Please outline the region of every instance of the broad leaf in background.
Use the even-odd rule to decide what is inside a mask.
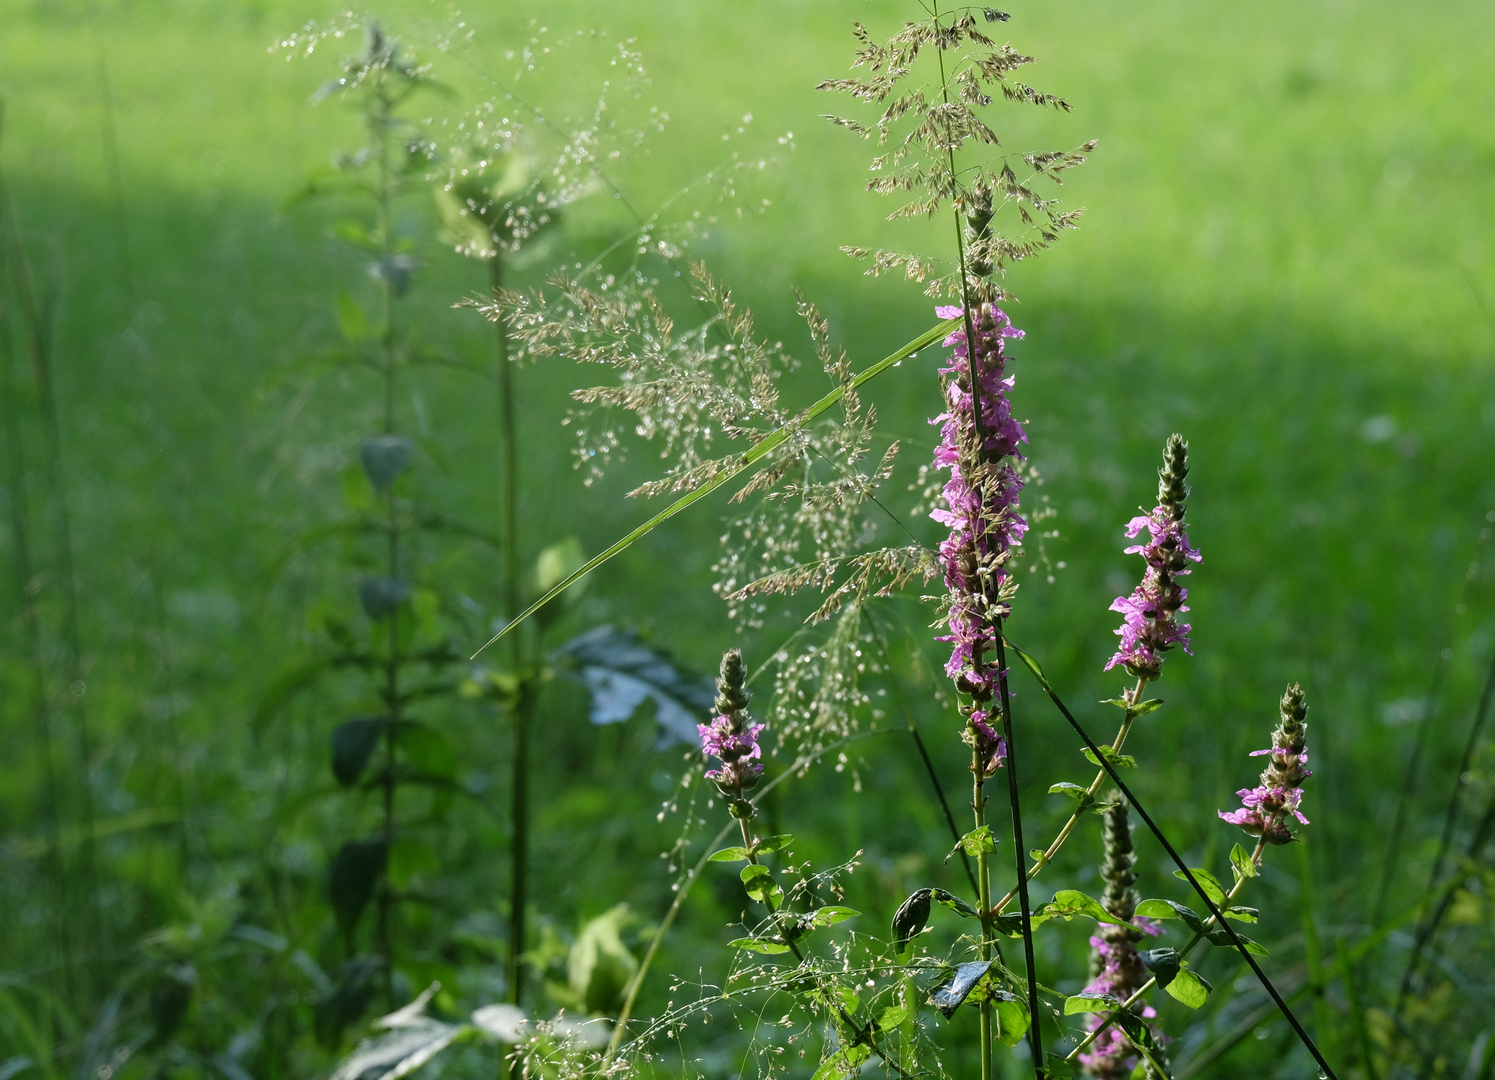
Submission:
[[[703,676],[683,673],[665,654],[646,645],[634,631],[604,624],[580,635],[559,648],[555,657],[579,668],[580,677],[592,694],[591,723],[602,725],[627,721],[646,700],[653,699],[663,744],[698,742],[697,727],[712,707],[715,694],[711,681]]]

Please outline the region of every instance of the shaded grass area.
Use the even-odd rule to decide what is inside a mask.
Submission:
[[[1190,593],[1198,658],[1170,660],[1162,710],[1135,738],[1143,792],[1189,851],[1216,865],[1234,838],[1212,816],[1255,773],[1245,753],[1264,744],[1283,682],[1302,678],[1314,708],[1309,860],[1320,935],[1353,941],[1365,927],[1398,799],[1413,807],[1391,908],[1417,898],[1495,628],[1481,530],[1495,501],[1495,324],[1488,228],[1495,82],[1479,63],[1491,12],[1471,3],[1428,17],[1391,4],[1269,5],[1230,12],[1160,4],[1019,10],[1009,32],[1079,109],[1068,117],[1014,114],[1012,146],[1103,142],[1068,187],[1091,211],[1080,233],[1009,283],[1020,295],[1017,397],[1062,535],[1046,546],[1067,568],[1026,582],[1011,631],[1077,703],[1111,696],[1109,597],[1131,587],[1119,527],[1151,494],[1158,447],[1171,429],[1191,438],[1193,536],[1206,555]],[[20,5],[7,13],[0,88],[9,102],[1,155],[32,258],[58,272],[58,372],[96,751],[68,782],[75,824],[85,775],[102,821],[159,811],[98,844],[107,929],[89,1009],[134,962],[133,943],[159,929],[232,922],[235,909],[306,928],[306,948],[333,962],[320,878],[337,812],[323,802],[329,699],[307,699],[265,737],[249,732],[256,702],[298,650],[309,612],[352,596],[336,545],[300,551],[271,582],[279,558],[341,502],[339,479],[374,411],[372,388],[347,372],[310,376],[301,361],[336,335],[329,281],[360,282],[363,270],[327,239],[328,211],[276,208],[329,153],[356,143],[349,113],[302,103],[344,45],[290,66],[263,53],[270,39],[318,13],[279,3],[190,12],[173,7]],[[613,171],[644,214],[733,151],[778,159],[723,202],[716,183],[682,203],[724,220],[694,247],[756,307],[766,334],[802,343],[786,300],[791,281],[820,303],[861,367],[925,328],[928,306],[909,285],[860,278],[838,243],[915,245],[919,229],[892,231],[872,197],[855,194],[865,149],[820,128],[812,82],[845,68],[850,18],[888,24],[895,5],[724,10],[684,4],[620,7],[607,16],[613,39],[637,35],[654,82],[619,114],[664,107],[671,126]],[[678,827],[652,818],[684,763],[655,749],[648,719],[592,730],[580,690],[560,681],[548,692],[536,858],[543,913],[564,929],[624,898],[648,921],[668,903],[668,878],[657,858]],[[899,734],[858,742],[846,765],[788,786],[769,810],[820,864],[866,850],[851,896],[874,926],[917,884],[958,884],[938,814]],[[709,589],[721,503],[650,537],[594,583],[554,633],[608,619],[638,624],[703,670],[735,639]],[[616,494],[650,472],[643,452],[615,479],[583,488],[554,422],[578,374],[542,365],[521,376],[529,519],[540,538],[576,534],[594,552],[646,513]],[[433,502],[490,525],[496,518],[492,388],[440,373],[399,406],[421,438],[420,472]],[[445,938],[480,939],[503,881],[503,816],[467,807],[447,835]],[[3,964],[28,974],[54,970],[35,950],[46,900],[23,844],[39,837],[37,771],[17,768],[5,787],[12,888]],[[600,17],[582,6],[472,17],[478,41],[460,57],[429,54],[462,102],[491,89],[507,40],[565,34]],[[483,273],[427,244],[420,286],[423,334],[469,358],[486,356],[486,327],[446,305],[483,287]],[[933,446],[933,359],[925,356],[885,375],[869,394],[914,463]],[[1085,770],[1034,686],[1019,686],[1027,791],[1044,820],[1046,785]],[[659,970],[695,970],[741,904],[733,881],[712,879],[694,898]],[[1287,851],[1260,904],[1283,971],[1299,964],[1303,878]],[[482,791],[500,777],[507,737],[495,716],[453,711],[450,722]],[[952,788],[964,753],[903,651],[895,665]],[[1451,655],[1420,778],[1402,787],[1419,708],[1441,648]],[[487,610],[497,603],[496,558],[462,550],[440,568]],[[592,251],[631,226],[602,198],[575,213],[566,240]],[[1489,1003],[1489,980],[1459,975],[1453,1025],[1466,1047]],[[1095,839],[1081,839],[1039,891],[1090,881]],[[555,59],[532,86],[578,113],[589,98]],[[391,5],[385,21],[428,43],[442,30],[425,5]],[[468,944],[412,962],[410,977],[446,977],[484,949]],[[902,642],[923,641],[923,613],[892,601],[884,614]],[[33,735],[7,711],[6,759],[34,763]],[[1281,1047],[1253,1040],[1230,1067],[1266,1069]],[[794,629],[787,617],[743,645],[765,656]],[[1388,988],[1405,945],[1392,942],[1370,985]],[[924,540],[933,526],[908,519],[906,494],[889,505]],[[476,976],[457,991],[473,1005],[492,991]],[[405,209],[412,233],[430,228],[426,208]],[[1082,717],[1099,738],[1109,720],[1093,706]],[[1152,894],[1172,885],[1149,854]],[[1330,995],[1338,1031],[1348,1004]]]

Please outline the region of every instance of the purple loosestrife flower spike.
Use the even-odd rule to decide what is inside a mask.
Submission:
[[[1101,923],[1092,939],[1092,980],[1084,991],[1125,1000],[1147,981],[1148,974],[1135,944],[1146,935],[1155,935],[1160,931],[1147,919],[1134,917],[1139,898],[1134,886],[1136,857],[1133,850],[1126,803],[1117,800],[1103,807],[1105,859],[1100,869],[1105,888],[1101,902],[1110,913],[1129,921],[1130,925]],[[1079,1057],[1086,1075],[1110,1080],[1131,1077],[1138,1055],[1119,1025],[1112,1025]],[[1150,1006],[1141,1006],[1141,1015],[1149,1019],[1157,1014]],[[1106,1016],[1096,1013],[1091,1022],[1091,1029],[1100,1026]]]
[[[1151,681],[1160,677],[1164,653],[1176,645],[1192,655],[1189,640],[1190,625],[1176,621],[1179,613],[1190,610],[1185,602],[1189,591],[1176,580],[1191,573],[1190,562],[1202,562],[1200,553],[1190,546],[1184,523],[1185,501],[1190,493],[1184,482],[1187,472],[1187,442],[1175,432],[1167,442],[1159,478],[1158,505],[1149,513],[1132,519],[1126,528],[1126,536],[1133,538],[1146,528],[1150,541],[1126,548],[1126,554],[1141,554],[1148,565],[1143,580],[1129,596],[1118,597],[1109,609],[1122,614],[1125,620],[1116,632],[1121,638],[1120,648],[1105,666],[1108,671],[1121,664],[1136,678]]]
[[[745,690],[746,674],[740,650],[733,649],[724,654],[716,683],[718,692],[714,705],[718,714],[709,725],[697,725],[703,753],[720,761],[721,767],[705,773],[730,801],[733,814],[744,819],[752,817],[752,807],[741,794],[754,787],[763,771],[758,737],[766,725],[752,723],[746,710],[751,695]]]
[[[1238,791],[1243,807],[1232,812],[1218,811],[1221,820],[1241,827],[1251,836],[1264,837],[1267,843],[1286,844],[1294,838],[1289,826],[1289,815],[1302,824],[1308,824],[1308,820],[1299,809],[1303,794],[1301,783],[1313,774],[1305,767],[1307,763],[1305,715],[1307,711],[1304,695],[1299,684],[1292,684],[1286,690],[1280,704],[1281,720],[1273,735],[1273,744],[1269,749],[1252,752],[1251,756],[1269,756],[1269,763],[1260,776],[1260,787]]]
[[[985,776],[991,776],[1006,758],[1006,745],[998,734],[991,704],[998,681],[1006,675],[986,667],[985,654],[995,647],[993,621],[1007,615],[1015,586],[1008,563],[1020,547],[1029,525],[1017,510],[1023,480],[1018,467],[1026,437],[1022,423],[1013,417],[1009,395],[1014,379],[1005,374],[1004,340],[1024,336],[1000,309],[991,304],[980,304],[971,321],[976,337],[973,353],[964,328],[951,333],[943,344],[954,347],[947,364],[940,372],[947,410],[930,422],[941,425],[941,438],[933,463],[950,474],[943,488],[943,506],[931,511],[930,517],[951,529],[938,551],[949,596],[948,625],[951,654],[945,669],[961,691],[972,696],[964,738],[978,750]],[[960,317],[965,309],[952,306],[936,308],[942,318]],[[980,400],[981,424],[976,424],[975,400]],[[971,382],[973,367],[977,383],[975,396]]]

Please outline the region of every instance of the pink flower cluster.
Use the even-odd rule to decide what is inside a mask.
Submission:
[[[1106,927],[1107,936],[1094,935],[1088,941],[1102,965],[1100,972],[1081,993],[1101,994],[1122,1000],[1129,998],[1146,981],[1146,972],[1133,938],[1121,928]],[[1130,1077],[1138,1056],[1119,1025],[1113,1024],[1095,1039],[1079,1059],[1087,1075],[1105,1079]],[[1161,932],[1156,923],[1144,917],[1134,917],[1131,926],[1147,935],[1156,936]],[[1146,1019],[1156,1018],[1157,1012],[1152,1006],[1144,1004],[1139,1015]],[[1107,1014],[1095,1014],[1090,1023],[1091,1031],[1105,1021]]]
[[[1005,614],[995,601],[1010,572],[1005,565],[1013,548],[1019,547],[1029,525],[1016,509],[1023,482],[1016,464],[1023,456],[1019,447],[1027,441],[1022,423],[1013,417],[1009,395],[1014,379],[1005,373],[1004,339],[1023,337],[1001,310],[990,304],[982,305],[972,318],[977,340],[975,352],[976,394],[972,394],[972,362],[965,329],[957,329],[943,343],[954,348],[947,366],[941,369],[947,409],[931,422],[941,425],[941,441],[933,457],[936,468],[950,470],[943,492],[945,506],[932,510],[930,516],[951,530],[938,552],[951,598],[949,623],[952,651],[946,669],[951,679],[964,679],[966,690],[990,688],[997,673],[984,669],[984,654],[994,646],[990,620],[993,614]],[[935,309],[941,318],[959,317],[964,310],[953,305]],[[979,434],[974,403],[980,399]],[[991,730],[984,715],[979,722]]]
[[[1302,824],[1310,823],[1299,809],[1304,794],[1301,783],[1313,774],[1305,767],[1308,761],[1306,746],[1306,706],[1301,688],[1295,684],[1287,689],[1281,703],[1282,721],[1274,732],[1272,748],[1252,752],[1251,757],[1269,756],[1269,763],[1260,776],[1260,787],[1237,791],[1243,805],[1239,810],[1217,812],[1221,819],[1273,844],[1285,844],[1293,839],[1288,820],[1289,814]]]
[[[747,722],[739,715],[719,715],[708,725],[697,724],[703,753],[721,761],[721,768],[707,771],[705,775],[731,794],[736,794],[755,785],[763,770],[758,737],[766,725]]]
[[[1156,679],[1161,672],[1163,653],[1177,645],[1192,655],[1188,637],[1191,626],[1177,621],[1178,614],[1189,610],[1185,602],[1188,592],[1176,579],[1191,573],[1189,562],[1202,562],[1201,554],[1191,547],[1182,520],[1182,508],[1163,504],[1154,508],[1149,514],[1132,518],[1126,529],[1127,538],[1135,538],[1145,527],[1150,537],[1149,542],[1125,548],[1126,554],[1141,554],[1149,566],[1140,585],[1128,596],[1116,598],[1109,609],[1124,615],[1123,625],[1115,632],[1122,638],[1119,649],[1106,666],[1107,671],[1121,664],[1137,678]]]

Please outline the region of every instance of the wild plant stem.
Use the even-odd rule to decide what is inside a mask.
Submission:
[[[1015,866],[1020,903],[1029,1000],[1030,1022],[1028,1033],[1036,1077],[1041,1080],[1047,1073],[1044,1061],[1031,917],[1031,907],[1027,884],[1026,862],[1017,774],[1017,762],[1012,722],[1005,641],[1002,619],[993,620],[994,638],[997,656],[999,697],[1007,752],[1006,769],[1011,810]],[[982,908],[984,941],[992,936],[993,915],[990,909],[989,887]]]
[[[397,732],[400,721],[400,610],[396,603],[388,617],[388,646],[385,667],[385,694],[387,713],[384,729],[384,762],[382,793],[384,863],[378,895],[377,939],[382,953],[385,995],[391,1011],[396,1007],[393,978],[395,961],[391,921],[393,900],[392,885],[388,869],[395,839],[395,817]],[[387,132],[392,104],[388,96],[382,93],[376,99],[370,129],[378,147],[378,221],[381,256],[387,263],[392,254],[392,224]],[[384,434],[391,435],[395,429],[394,404],[396,366],[393,283],[388,268],[381,276],[383,373],[384,379]],[[386,490],[387,577],[392,586],[399,578],[400,530],[393,482]]]
[[[990,871],[988,853],[983,845],[978,845],[976,873],[978,897],[978,910],[981,914],[982,931],[979,957],[985,962],[992,958],[992,937],[990,909]],[[992,1080],[992,1012],[990,1000],[984,999],[979,1003],[980,1055],[980,1080]],[[973,782],[972,805],[975,829],[979,831],[985,824],[984,776],[986,765],[979,745],[973,745],[972,768]]]
[[[1052,860],[1073,831],[1087,807],[1087,800],[1093,800],[1107,778],[1105,770],[1101,768],[1087,788],[1078,808],[1074,811],[1050,845],[1027,871],[1026,878],[1030,881],[1040,873]],[[1137,716],[1133,711],[1139,702],[1147,681],[1139,677],[1137,684],[1128,694],[1126,715],[1111,746],[1119,753]],[[993,914],[1000,915],[1018,894],[1018,889],[1015,885],[995,906]]]
[[[523,956],[526,944],[527,871],[528,859],[528,766],[530,729],[535,698],[529,673],[524,670],[522,642],[518,634],[509,637],[509,664],[520,685],[512,717],[513,735],[511,774],[511,855],[509,941],[507,988],[509,1002],[518,1004],[523,996]],[[518,443],[515,416],[514,381],[505,321],[495,320],[495,351],[500,392],[502,535],[505,618],[512,621],[520,611],[519,529],[518,502],[519,480]],[[496,252],[489,262],[491,289],[496,298],[503,286],[502,255]]]
[[[638,969],[630,981],[626,995],[601,1065],[606,1066],[612,1059],[621,1045],[628,1021],[641,986],[663,939],[716,846],[725,838],[731,827],[730,823],[721,829],[707,846],[675,891],[674,900],[656,929]],[[798,758],[790,767],[759,787],[751,802],[755,806],[781,783],[798,774],[821,757],[853,741],[886,734],[890,732],[862,732],[835,741],[814,752]]]
[[[841,1022],[853,1032],[855,1037],[852,1045],[864,1044],[890,1069],[901,1077],[912,1080],[910,1074],[897,1063],[886,1055],[878,1045],[871,1025],[864,1027],[858,1024],[842,1004],[831,995],[824,995]],[[753,865],[761,865],[756,854],[757,841],[752,835],[745,818],[739,818],[744,847],[747,852],[747,861]],[[785,926],[780,935],[800,966],[806,965],[806,956]],[[771,917],[778,913],[772,893],[765,890],[761,898]],[[989,1071],[982,1080],[989,1080]]]
[[[1067,1061],[1073,1060],[1119,1017],[1121,1012],[1130,1010],[1144,994],[1158,984],[1155,975],[1123,1002],[1122,1006],[1115,1010],[1066,1056]],[[1197,932],[1179,953],[1179,958],[1183,960],[1203,940],[1208,929],[1213,925],[1223,925],[1223,920],[1212,915],[1203,925],[1203,929]],[[1248,879],[1243,876],[1238,878],[1220,906],[1221,912],[1228,911],[1232,903]],[[1259,839],[1251,857],[1253,863],[1259,867],[1266,841],[1264,836]]]

